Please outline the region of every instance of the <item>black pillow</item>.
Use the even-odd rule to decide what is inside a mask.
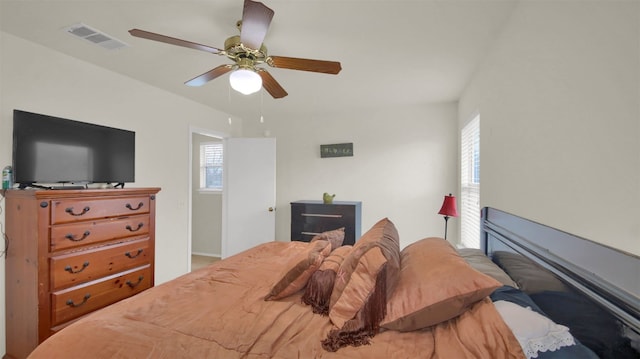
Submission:
[[[546,291],[569,291],[568,287],[550,272],[531,260],[519,254],[502,251],[497,251],[492,254],[492,260],[506,272],[517,284],[524,293],[531,294]]]
[[[569,292],[559,292],[548,291],[529,295],[544,313],[556,323],[569,327],[571,334],[583,344],[594,351],[600,358],[623,359],[639,359],[639,354],[630,345],[629,339],[622,336],[621,326],[617,319],[589,299],[577,293]]]
[[[576,340],[576,345],[569,346],[563,347],[559,349],[554,351],[538,352],[537,359],[600,359],[594,352],[587,347]]]
[[[508,301],[523,307],[528,307],[532,310],[548,318],[548,317],[538,306],[532,299],[530,296],[518,289],[506,285],[495,290],[490,296],[491,300],[494,302],[501,300]],[[599,359],[597,355],[594,352],[584,345],[574,336],[576,343],[576,345],[566,346],[554,351],[538,352],[537,359],[567,359],[571,358],[590,359]]]
[[[507,285],[505,285],[495,290],[490,296],[491,300],[494,302],[501,300],[508,301],[526,308],[526,307],[530,307],[533,311],[546,317],[547,316],[535,303],[528,295],[520,290]]]

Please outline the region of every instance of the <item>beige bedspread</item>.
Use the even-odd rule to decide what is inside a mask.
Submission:
[[[277,277],[280,265],[307,243],[293,242],[270,242],[148,290],[97,312],[71,325],[42,343],[28,358],[172,358],[444,358],[522,358],[523,354],[515,338],[488,299],[477,304],[469,311],[457,318],[428,329],[405,333],[390,331],[380,333],[371,339],[371,345],[343,348],[333,353],[325,351],[320,344],[332,327],[328,318],[317,314],[301,302],[301,292],[279,301],[263,301]]]

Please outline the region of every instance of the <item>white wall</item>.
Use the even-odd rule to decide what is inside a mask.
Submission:
[[[501,36],[461,98],[459,112],[461,125],[477,109],[481,115],[481,205],[495,207],[634,254],[640,253],[640,2],[520,2]]]
[[[0,168],[11,163],[12,112],[15,108],[132,130],[136,132],[136,182],[126,186],[145,187],[163,187],[157,198],[156,251],[156,283],[161,283],[186,272],[188,256],[187,227],[188,180],[189,176],[188,169],[190,126],[238,135],[240,131],[242,120],[233,120],[233,126],[229,125],[225,114],[123,76],[113,73],[2,32],[0,32],[0,89],[2,96],[0,100]],[[0,267],[0,322],[4,323],[4,262]],[[0,354],[5,352],[4,325],[0,325]],[[0,218],[4,224],[4,214]]]
[[[446,103],[381,109],[376,108],[350,113],[320,114],[310,118],[303,118],[293,115],[287,118],[265,118],[265,124],[245,121],[243,133],[248,136],[262,136],[267,129],[277,142],[277,192],[276,239],[285,241],[290,239],[290,201],[307,199],[320,200],[324,192],[336,194],[335,201],[362,201],[362,234],[380,219],[386,217],[393,221],[399,232],[402,247],[427,236],[444,236],[444,219],[438,213],[445,194],[457,192],[457,112],[455,103]],[[320,158],[320,144],[353,142],[354,157],[330,158]],[[449,229],[448,237],[453,240],[458,237],[455,222]]]

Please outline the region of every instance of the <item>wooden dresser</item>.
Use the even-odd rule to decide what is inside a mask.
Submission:
[[[315,235],[323,232],[345,227],[345,234],[344,245],[353,245],[357,239],[361,236],[361,202],[349,201],[335,201],[331,204],[324,204],[323,201],[309,200],[301,200],[299,201],[291,202],[291,240],[303,241],[307,242],[311,240]]]
[[[6,222],[7,250],[5,274],[6,296],[6,358],[24,358],[42,341],[78,318],[98,309],[138,293],[154,285],[155,201],[159,188],[130,188],[98,190],[6,190],[5,218]]]

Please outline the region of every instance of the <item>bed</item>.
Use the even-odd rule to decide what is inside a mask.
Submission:
[[[82,318],[46,340],[33,351],[29,358],[410,358],[416,357],[433,358],[595,358],[615,354],[637,359],[639,353],[633,349],[639,316],[637,282],[630,281],[631,293],[626,285],[579,269],[579,263],[566,263],[555,256],[530,250],[529,235],[518,230],[527,226],[505,224],[503,218],[526,220],[492,209],[483,211],[483,250],[457,250],[442,238],[424,238],[400,250],[397,230],[389,219],[381,219],[352,246],[340,246],[340,229],[324,233],[310,242],[276,242],[266,243],[155,287]],[[573,329],[553,319],[543,310],[551,311],[547,302],[559,299],[543,297],[540,293],[570,294],[598,308],[603,324],[608,320],[615,329],[605,345],[616,346],[609,354],[608,348],[589,347],[588,335],[576,336]],[[495,262],[505,254],[524,257],[524,262],[546,270],[547,265],[568,278],[549,273],[565,287],[530,291],[522,278],[508,274],[508,261]],[[524,333],[517,322],[523,318],[541,323],[537,333]],[[636,256],[613,251],[638,273],[640,261]],[[524,341],[528,340],[544,350],[531,350]],[[531,298],[537,295],[544,305],[538,306]]]

